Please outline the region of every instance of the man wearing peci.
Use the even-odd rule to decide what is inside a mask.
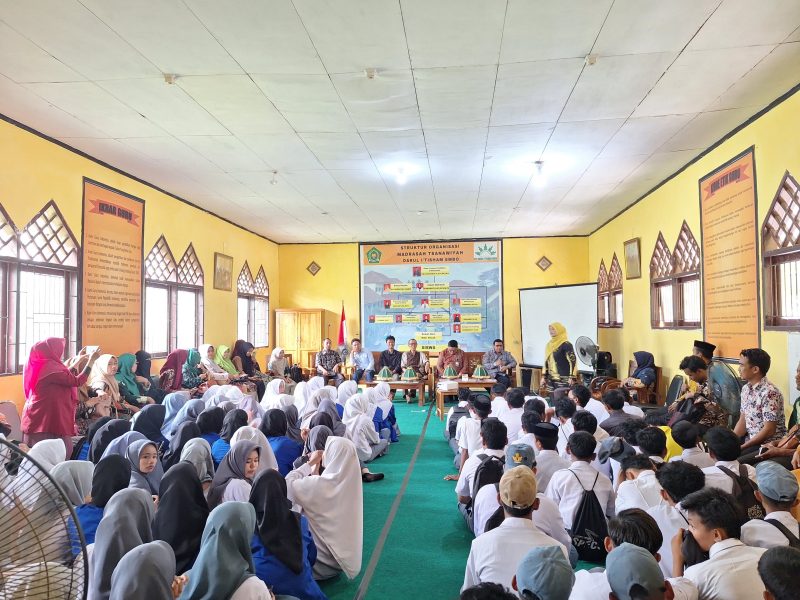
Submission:
[[[518,364],[510,352],[504,350],[504,344],[502,339],[495,339],[493,343],[493,348],[485,352],[482,358],[482,363],[488,374],[498,382],[508,387],[512,385],[510,374],[511,370]]]

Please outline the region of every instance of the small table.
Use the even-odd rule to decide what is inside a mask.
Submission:
[[[418,406],[423,406],[425,402],[425,389],[427,380],[422,378],[416,381],[405,381],[401,380],[381,381],[375,380],[365,383],[367,387],[374,387],[380,383],[387,383],[390,387],[393,393],[399,389],[407,391],[410,390],[417,390],[418,402]]]
[[[490,387],[498,382],[494,378],[484,379],[478,379],[470,378],[466,380],[460,378],[449,381],[456,381],[458,385],[457,389],[450,391],[444,391],[437,388],[435,393],[436,399],[436,411],[441,421],[444,420],[444,409],[445,397],[450,396],[458,396],[458,389],[465,388],[478,387],[483,388]]]

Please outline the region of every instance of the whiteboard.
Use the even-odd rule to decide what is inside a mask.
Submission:
[[[566,327],[569,340],[574,345],[578,337],[585,336],[597,343],[598,338],[597,321],[597,283],[520,289],[520,305],[521,335],[523,351],[523,363],[539,367],[544,363],[544,351],[550,337],[548,327],[551,322],[560,322]],[[578,369],[584,371],[592,369],[578,360]]]

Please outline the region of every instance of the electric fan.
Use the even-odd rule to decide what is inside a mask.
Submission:
[[[597,363],[597,356],[599,348],[591,339],[585,336],[580,336],[575,343],[575,352],[580,361],[584,364],[591,367],[594,375],[596,375]]]
[[[37,461],[0,437],[0,598],[42,600],[85,600],[88,569],[85,539],[72,505],[60,487]]]
[[[739,417],[741,406],[741,391],[743,384],[736,373],[729,364],[714,359],[710,365],[708,371],[708,379],[713,399],[729,412],[731,420],[729,424],[731,426],[736,423]]]

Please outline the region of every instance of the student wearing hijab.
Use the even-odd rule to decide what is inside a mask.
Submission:
[[[277,408],[278,398],[285,393],[286,387],[285,381],[281,378],[276,378],[267,383],[265,395],[261,401],[261,405],[264,410],[268,410],[273,408]]]
[[[186,574],[188,581],[178,600],[271,600],[272,595],[266,585],[255,574],[250,546],[250,541],[256,526],[256,517],[254,507],[248,502],[228,502],[214,509],[209,516],[201,540],[201,549],[193,568]]]
[[[102,354],[95,362],[91,370],[89,378],[89,385],[95,392],[108,400],[113,410],[126,415],[132,415],[139,411],[144,404],[133,397],[125,398],[121,395],[116,375],[118,367],[118,361],[116,357],[110,354]]]
[[[297,383],[293,394],[294,400],[294,404],[298,411],[304,410],[305,406],[312,391],[313,391],[310,386],[310,382],[301,381]]]
[[[126,458],[128,448],[135,442],[141,440],[145,440],[149,441],[144,435],[138,432],[128,431],[119,437],[111,441],[103,453],[102,458],[115,454]]]
[[[339,415],[334,402],[330,399],[323,399],[320,403],[315,416],[325,415],[329,416],[332,423],[331,428],[335,435],[342,437],[346,436],[346,428]],[[315,424],[321,424],[314,422],[314,416],[309,422],[309,424],[312,428]]]
[[[167,439],[171,439],[176,433],[179,427],[186,422],[196,422],[198,415],[206,409],[204,401],[198,399],[189,400],[182,406],[173,420],[169,431],[169,435],[166,435]]]
[[[86,435],[80,444],[73,448],[72,459],[77,460],[89,460],[89,451],[93,440],[99,429],[112,420],[111,417],[106,416],[95,420],[87,429]]]
[[[255,349],[253,345],[243,340],[237,340],[234,345],[231,355],[231,361],[239,371],[244,373],[256,385],[257,391],[257,396],[259,400],[265,395],[265,385],[260,368],[253,355]]]
[[[67,341],[62,338],[49,338],[33,345],[23,370],[23,388],[26,400],[21,417],[21,429],[23,433],[23,440],[30,448],[42,440],[58,438],[64,442],[69,457],[72,453],[72,436],[76,433],[75,413],[78,402],[78,387],[86,383],[91,370],[99,354],[99,350],[93,353],[80,374],[74,375],[61,361]]]
[[[284,349],[280,347],[276,347],[271,354],[267,366],[268,371],[274,376],[283,380],[286,386],[286,393],[292,394],[296,384],[289,375],[291,366],[285,354]]]
[[[327,425],[315,425],[309,432],[306,439],[302,454],[294,461],[293,466],[295,469],[308,462],[310,455],[315,451],[323,451],[328,437],[334,436],[332,431]],[[320,473],[322,472],[322,468],[320,468]]]
[[[91,484],[90,497],[86,503],[76,507],[75,511],[82,528],[87,545],[95,543],[95,533],[104,513],[104,509],[113,495],[119,491],[128,487],[131,477],[131,469],[130,464],[124,457],[113,455],[101,460],[94,466]]]
[[[115,377],[118,383],[120,395],[127,401],[140,403],[147,402],[161,402],[164,396],[164,392],[153,386],[148,378],[141,377],[136,375],[135,371],[137,366],[135,355],[128,353],[117,356],[117,370]]]
[[[93,465],[86,461],[68,460],[55,465],[50,472],[50,475],[59,486],[74,507],[84,504],[85,500],[90,494],[92,483],[93,469]]]
[[[313,567],[314,578],[318,580],[331,578],[342,572],[350,579],[354,579],[361,570],[363,535],[363,501],[360,469],[355,446],[350,440],[334,436],[327,439],[324,452],[316,451],[312,453],[307,463],[289,473],[286,478],[288,498],[300,506],[308,521],[317,549],[317,560]],[[316,474],[321,466],[325,468],[321,475]]]
[[[251,441],[257,444],[260,452],[259,457],[259,466],[257,474],[266,469],[278,470],[278,464],[273,451],[265,435],[257,428],[250,426],[245,426],[238,429],[231,438],[231,446],[235,445],[238,441],[245,440]]]
[[[174,552],[178,573],[183,573],[191,569],[200,550],[200,540],[209,514],[209,510],[198,474],[189,462],[180,462],[166,472],[162,480],[158,506],[153,524],[153,537],[168,543]]]
[[[196,389],[208,380],[208,376],[200,370],[201,356],[198,350],[194,349],[189,349],[185,363],[181,366],[182,377],[182,381],[181,385],[183,389]]]
[[[209,383],[226,384],[231,378],[230,374],[215,362],[216,351],[213,345],[209,344],[202,344],[199,348],[199,353],[201,357],[200,364],[207,375]]]
[[[173,600],[182,590],[186,579],[176,577],[176,559],[172,550],[168,544],[162,541],[153,541],[134,548],[125,554],[114,569],[111,578],[110,597],[114,599],[121,598],[128,600]]]
[[[185,445],[181,453],[180,458],[181,462],[188,462],[193,466],[201,482],[204,493],[210,488],[215,472],[210,447],[204,439],[196,438],[188,441]]]
[[[89,578],[87,586],[87,600],[110,600],[112,574],[118,563],[127,552],[141,545],[152,541],[151,523],[154,515],[154,503],[150,494],[140,489],[125,489],[116,493],[107,504],[103,517],[97,529],[94,549],[90,559]]]
[[[373,420],[376,424],[376,430],[381,431],[388,429],[390,433],[390,440],[392,443],[399,441],[399,432],[393,404],[391,400],[393,393],[388,383],[384,382],[380,382],[374,387],[368,390],[372,397],[372,403],[381,411],[381,415],[374,415]]]
[[[220,438],[220,434],[224,422],[225,412],[221,407],[211,407],[202,411],[198,417],[196,422],[201,433],[201,437],[208,442],[211,447]]]
[[[358,386],[356,382],[348,379],[337,388],[337,394],[336,407],[340,417],[343,415],[345,405],[348,398],[358,393]]]
[[[284,412],[287,418],[287,436],[291,439],[302,444],[303,441],[300,429],[298,411],[296,406],[292,405],[285,408]]]
[[[230,359],[231,354],[229,346],[220,345],[216,347],[215,360],[216,364],[231,376],[232,379],[236,379],[244,375],[244,373],[239,371]]]
[[[655,382],[656,378],[656,373],[655,369],[654,358],[652,354],[646,351],[638,351],[633,353],[634,359],[634,371],[630,377],[624,381],[626,387],[634,387],[649,386]]]
[[[168,392],[173,391],[179,391],[183,389],[183,382],[182,369],[187,360],[188,354],[187,350],[180,349],[170,352],[160,370],[161,388]]]
[[[276,407],[266,412],[259,427],[260,431],[265,435],[276,458],[280,474],[284,476],[291,470],[294,462],[300,455],[302,451],[302,445],[288,437],[288,422],[285,413]]]
[[[152,404],[144,407],[136,414],[132,420],[132,430],[140,432],[147,438],[155,443],[160,452],[166,451],[169,447],[170,443],[162,434],[162,428],[167,408],[161,404]]]
[[[120,437],[130,431],[130,423],[122,419],[112,419],[98,428],[91,440],[88,457],[90,461],[96,464],[99,462],[108,446],[112,441]]]
[[[256,443],[246,440],[241,440],[234,445],[216,470],[212,483],[208,491],[208,499],[209,507],[213,509],[222,503],[230,501],[246,501],[249,497],[252,481],[258,470],[260,449]]]
[[[346,401],[343,423],[346,427],[346,437],[353,442],[357,450],[358,458],[363,462],[369,462],[384,454],[388,447],[388,440],[380,438],[375,429],[372,419],[368,416],[369,412],[369,402],[365,394],[357,394]]]
[[[39,470],[34,464],[34,460],[44,471],[49,472],[58,464],[66,460],[66,449],[64,443],[60,438],[43,440],[35,445],[22,460],[16,476],[5,491],[9,496],[13,496],[24,507],[29,509],[34,507],[44,489],[36,475]]]
[[[244,410],[238,409],[234,409],[225,415],[219,438],[212,446],[212,458],[214,459],[215,467],[218,467],[220,463],[229,451],[231,447],[231,440],[235,432],[240,428],[247,425],[248,421],[248,415]]]
[[[131,466],[131,477],[129,487],[144,490],[154,496],[159,496],[159,491],[164,472],[158,456],[156,444],[148,440],[139,440],[132,443],[126,452],[126,456]]]
[[[337,399],[337,389],[331,386],[323,386],[311,392],[309,399],[304,408],[301,414],[302,424],[300,429],[305,429],[310,421],[311,417],[318,411],[320,403],[324,400],[328,399],[335,403]]]
[[[251,541],[251,548],[256,575],[271,587],[274,593],[292,596],[306,600],[325,600],[326,596],[313,578],[312,567],[316,560],[317,551],[305,517],[292,510],[292,504],[287,498],[287,486],[284,478],[274,471],[268,471],[258,475],[254,481],[249,500],[256,512],[256,529]]]
[[[158,377],[151,375],[152,359],[150,354],[144,350],[140,350],[135,353],[136,362],[135,373],[137,380],[141,381],[144,380],[149,382],[152,387],[158,388]]]
[[[181,410],[190,400],[190,396],[186,391],[170,392],[165,397],[162,404],[165,408],[164,420],[161,429],[161,433],[166,439],[170,439],[172,426],[174,422]]]
[[[561,323],[555,322],[549,325],[550,340],[546,343],[545,354],[545,363],[540,382],[540,387],[551,390],[556,388],[574,384],[577,373],[577,361],[573,345],[570,343],[566,329]],[[545,394],[540,389],[540,395]]]
[[[179,427],[177,432],[173,437],[168,451],[162,456],[162,464],[165,470],[167,470],[176,464],[181,460],[181,455],[187,442],[196,438],[200,438],[200,431],[196,423],[190,421],[186,421]]]

